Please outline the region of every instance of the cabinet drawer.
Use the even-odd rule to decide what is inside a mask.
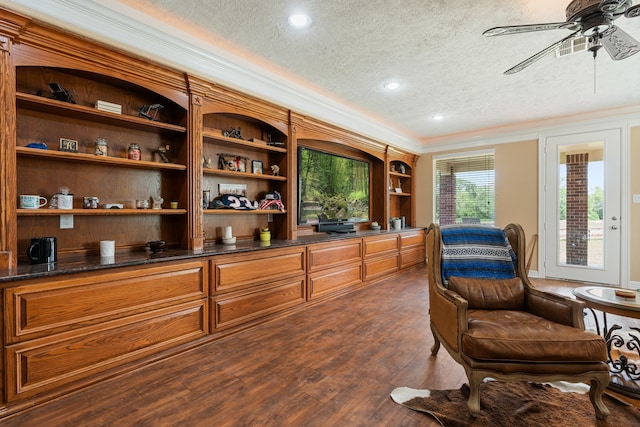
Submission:
[[[308,282],[309,296],[309,300],[322,296],[346,287],[362,283],[362,263],[358,262],[351,265],[337,267],[332,269],[324,270],[310,274]]]
[[[421,263],[425,261],[425,249],[422,247],[415,247],[401,251],[401,268],[404,268]]]
[[[394,251],[398,251],[399,247],[398,236],[397,234],[389,234],[389,235],[370,237],[366,237],[363,239],[364,243],[364,256],[365,258],[386,253],[390,253]]]
[[[234,296],[213,298],[212,309],[212,329],[222,329],[243,323],[301,304],[305,303],[305,277],[300,277],[281,281],[272,286],[241,295]]]
[[[354,262],[361,262],[362,252],[362,239],[347,239],[349,240],[339,241],[323,244],[312,245],[308,247],[308,272],[312,272],[323,269]]]
[[[305,273],[305,249],[302,247],[282,250],[268,250],[247,254],[214,258],[212,262],[215,273],[212,292],[221,292],[241,289],[293,276],[298,276]]]
[[[38,281],[5,290],[5,307],[7,323],[6,342],[11,343],[87,326],[108,320],[186,301],[206,298],[206,263],[201,261],[149,267],[126,268],[101,274],[90,275],[86,274],[68,275]]]
[[[365,280],[367,280],[392,273],[398,271],[399,267],[399,254],[396,254],[387,256],[377,257],[365,260],[364,265]]]
[[[97,327],[92,327],[80,334],[74,331],[34,340],[6,347],[5,351],[7,370],[7,396],[9,401],[29,397],[42,392],[49,391],[66,384],[93,376],[112,368],[204,336],[207,332],[205,301],[196,301],[106,323]]]
[[[425,244],[424,230],[420,230],[414,232],[404,233],[400,234],[401,248],[406,248],[412,246],[424,246]]]

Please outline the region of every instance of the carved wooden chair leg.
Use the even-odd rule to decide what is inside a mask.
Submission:
[[[469,383],[470,392],[467,404],[471,417],[476,418],[480,411],[480,392],[479,388],[485,376],[479,372],[468,371],[467,376]]]
[[[432,347],[431,348],[431,354],[434,356],[436,356],[440,348],[440,341],[437,336],[433,329],[433,326],[431,326],[432,335],[434,338],[434,343]]]
[[[609,410],[605,405],[602,399],[603,394],[605,389],[609,382],[609,373],[604,373],[604,380],[600,377],[591,380],[591,385],[589,395],[593,406],[595,410],[597,419],[602,420],[606,418],[609,414]]]

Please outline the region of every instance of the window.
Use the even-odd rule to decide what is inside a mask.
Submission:
[[[495,193],[494,150],[434,157],[434,214],[435,222],[441,225],[457,223],[469,223],[494,224]]]

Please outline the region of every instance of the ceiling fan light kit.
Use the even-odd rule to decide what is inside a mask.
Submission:
[[[600,48],[604,47],[613,60],[617,61],[628,58],[640,51],[640,43],[618,27],[614,25],[614,21],[620,17],[633,18],[640,16],[640,5],[633,5],[631,0],[572,0],[566,8],[566,21],[564,22],[494,27],[484,32],[484,36],[497,36],[558,29],[566,29],[574,32],[570,35],[546,48],[506,71],[505,74],[513,74],[522,70],[555,50],[577,38],[585,38],[588,43],[588,49],[595,58]]]

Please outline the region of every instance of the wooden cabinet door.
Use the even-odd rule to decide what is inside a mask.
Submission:
[[[308,246],[308,267],[307,272],[310,273],[323,269],[356,262],[361,262],[362,256],[362,243],[361,239],[348,239],[335,242],[316,244]]]
[[[77,381],[82,382],[107,370],[205,336],[207,332],[207,311],[205,301],[198,300],[88,327],[83,330],[66,332],[12,345],[5,347],[7,395],[8,401],[29,397],[41,393],[54,390]]]

